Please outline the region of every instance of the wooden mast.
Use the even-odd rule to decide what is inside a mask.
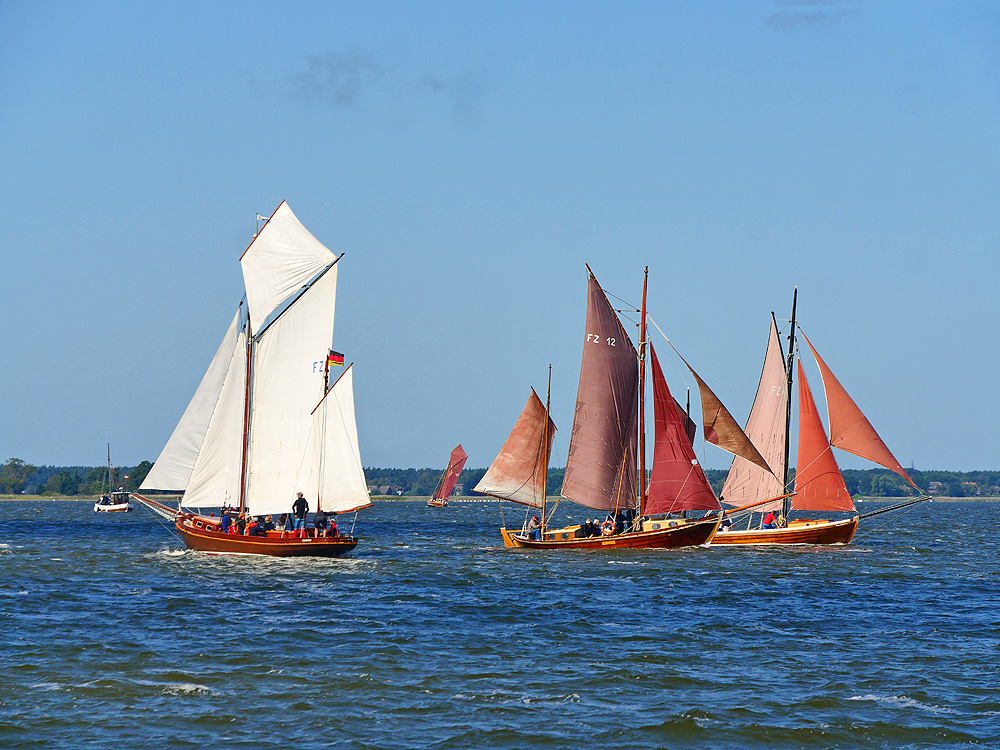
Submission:
[[[240,492],[238,513],[242,515],[246,506],[246,499],[248,464],[250,415],[251,399],[251,380],[253,339],[248,309],[247,326],[247,355],[244,400],[243,435],[241,457],[241,467]]]
[[[640,519],[644,512],[646,497],[645,441],[644,429],[645,393],[645,361],[646,339],[646,299],[648,272],[648,266],[645,266],[644,273],[642,299],[640,315],[639,356],[638,424],[638,451],[639,473],[639,513]]]
[[[547,392],[543,425],[543,440],[541,448],[544,461],[544,468],[542,486],[541,517],[540,538],[544,539],[546,519],[547,477],[548,447],[548,431],[550,400],[551,380],[551,371],[552,367],[550,363],[548,369]]]
[[[789,477],[790,471],[789,462],[792,402],[793,368],[795,346],[795,325],[797,298],[797,286],[793,292],[793,300],[790,329],[788,336],[789,345],[786,363],[786,408],[784,454],[783,491],[787,493],[789,488]],[[786,495],[782,502],[782,514],[787,520],[791,504],[791,495]]]

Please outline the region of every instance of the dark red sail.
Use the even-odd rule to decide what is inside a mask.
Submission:
[[[691,510],[713,510],[721,507],[698,462],[686,431],[685,425],[667,385],[654,350],[650,344],[652,380],[654,394],[655,436],[653,466],[644,513],[650,515]]]
[[[441,500],[446,500],[450,496],[467,460],[467,456],[460,443],[451,453],[448,467],[445,472],[437,489],[433,494],[433,498]]]

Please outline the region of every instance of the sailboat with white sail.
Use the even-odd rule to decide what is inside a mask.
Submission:
[[[796,360],[796,292],[794,296],[788,337],[789,345],[787,357],[783,351],[773,313],[761,379],[745,430],[771,468],[767,471],[739,457],[734,459],[722,491],[723,503],[734,507],[727,514],[747,513],[746,528],[732,527],[714,536],[712,545],[847,544],[856,532],[860,518],[831,449],[835,447],[883,465],[900,475],[921,496],[893,506],[892,510],[922,501],[925,497],[900,464],[803,333],[803,337],[821,373],[828,408],[829,438],[824,428],[800,359]],[[789,457],[792,405],[793,369],[797,375],[798,413],[798,450],[794,484],[790,479]],[[792,511],[849,514],[846,518],[817,518],[791,517]],[[770,514],[775,522],[765,525],[765,514]]]
[[[438,485],[428,503],[428,507],[447,507],[448,499],[453,491],[468,458],[460,443],[451,453],[448,466],[442,476]]]
[[[240,259],[246,292],[217,352],[185,412],[139,490],[163,490],[183,493],[178,510],[135,492],[134,499],[175,521],[176,529],[189,548],[205,552],[281,556],[335,556],[354,549],[359,540],[352,536],[298,538],[273,529],[255,537],[222,532],[219,516],[203,514],[208,508],[229,508],[258,518],[288,513],[298,491],[326,513],[348,512],[371,505],[359,452],[353,393],[353,369],[350,365],[334,380],[331,367],[342,366],[343,357],[331,350],[339,259],[309,233],[283,201],[258,232]]]
[[[130,512],[134,509],[130,501],[130,496],[120,483],[115,469],[110,458],[110,444],[108,444],[107,465],[102,485],[102,495],[95,503],[93,512]]]
[[[588,298],[583,359],[562,493],[566,499],[605,515],[605,521],[551,529],[546,487],[547,468],[556,427],[549,417],[548,395],[544,406],[534,389],[502,449],[476,488],[478,492],[541,510],[538,528],[500,529],[506,546],[551,549],[671,548],[707,544],[721,523],[721,508],[694,453],[685,417],[670,392],[651,346],[656,424],[652,474],[649,485],[638,479],[645,476],[644,404],[645,400],[646,296],[644,280],[638,352],[588,265]],[[702,512],[699,517],[685,517],[688,512]]]

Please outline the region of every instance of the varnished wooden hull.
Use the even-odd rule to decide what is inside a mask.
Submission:
[[[286,557],[308,556],[319,557],[336,557],[352,550],[358,545],[358,538],[351,536],[342,536],[326,538],[297,538],[282,536],[280,532],[270,532],[267,537],[251,537],[222,533],[217,525],[196,516],[183,516],[176,521],[176,528],[188,548],[211,554],[235,554]]]
[[[433,499],[428,500],[427,505],[431,507],[447,507],[449,502],[445,499],[446,500]]]
[[[831,521],[825,520],[792,522],[788,528],[769,529],[733,530],[717,533],[711,541],[711,546],[757,546],[780,545],[819,545],[848,544],[857,530],[858,516],[842,521]]]
[[[551,538],[555,536],[562,536],[558,532],[548,533],[545,539],[533,540],[521,535],[510,532],[505,528],[500,529],[506,546],[553,550],[558,549],[598,550],[617,549],[668,549],[709,544],[719,525],[720,518],[712,517],[707,519],[682,523],[675,526],[608,536],[588,537],[574,537],[567,534],[567,538]]]

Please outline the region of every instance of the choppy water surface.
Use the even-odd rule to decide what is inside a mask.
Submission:
[[[211,557],[189,551],[147,513],[96,515],[89,503],[25,502],[0,504],[4,533],[0,540],[0,748],[204,747],[485,748],[603,747],[638,748],[899,748],[1000,746],[1000,609],[996,504],[924,504],[886,527],[873,517],[848,547],[553,554],[500,547],[497,503],[468,502],[437,510],[417,503],[379,503],[359,516],[357,532],[364,539],[352,556],[331,561]]]

